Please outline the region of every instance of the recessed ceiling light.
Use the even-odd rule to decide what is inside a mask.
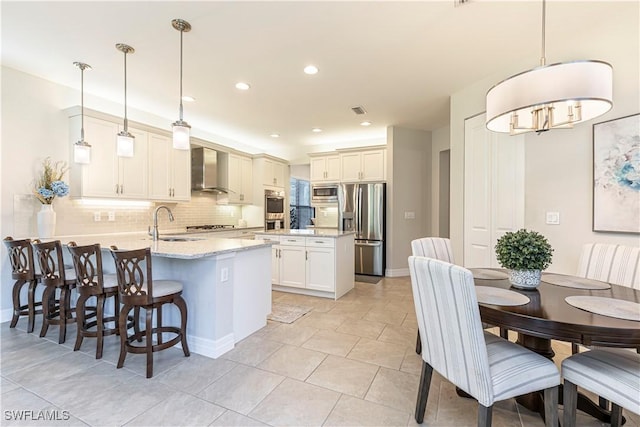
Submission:
[[[277,133],[273,133],[269,135],[273,138],[278,138],[281,136]]]
[[[363,126],[370,126],[372,123],[369,121],[364,121],[360,123],[362,127]]]
[[[242,82],[237,82],[235,86],[237,89],[245,91],[246,90],[250,89],[250,85],[248,83]]]
[[[320,128],[313,128],[312,131],[313,132],[317,133],[322,132],[322,129]]]
[[[186,96],[182,96],[182,100],[186,102],[194,102],[195,100],[195,98],[191,96],[185,95]]]
[[[319,69],[315,66],[313,65],[309,65],[304,68],[304,72],[309,75],[313,75],[318,73]]]

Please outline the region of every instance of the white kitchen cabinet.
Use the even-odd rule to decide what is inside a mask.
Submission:
[[[134,156],[130,158],[121,158],[116,155],[116,137],[121,128],[118,123],[106,120],[85,116],[84,122],[85,138],[92,146],[91,155],[91,164],[85,166],[71,163],[70,177],[71,195],[75,197],[146,199],[148,195],[148,151],[148,132],[129,127],[129,132],[135,136],[134,149]],[[72,116],[70,122],[70,134],[74,143],[79,138],[80,116]]]
[[[338,182],[341,180],[340,167],[340,156],[337,154],[330,154],[332,155],[314,156],[310,158],[310,182]]]
[[[286,164],[266,158],[262,159],[264,163],[263,170],[263,174],[262,179],[263,185],[279,187],[284,187],[288,185],[286,181],[286,172],[285,174]]]
[[[335,291],[335,266],[336,262],[334,244],[336,239],[324,238],[306,238],[306,288],[322,291],[331,292]]]
[[[352,151],[340,153],[341,181],[344,182],[370,181],[386,181],[386,149],[374,149],[376,150]]]
[[[252,158],[235,154],[219,152],[218,155],[218,165],[220,176],[222,180],[219,185],[228,189],[228,193],[219,195],[217,199],[218,203],[225,204],[251,204],[253,200],[253,163]]]
[[[149,133],[149,199],[153,200],[177,202],[178,201],[189,201],[191,195],[190,186],[190,152],[187,150],[177,150],[173,148],[172,137],[165,135]]]

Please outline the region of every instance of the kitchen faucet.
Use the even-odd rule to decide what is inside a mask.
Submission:
[[[152,236],[152,240],[157,241],[159,237],[158,226],[158,214],[159,210],[163,208],[167,210],[169,216],[169,220],[172,222],[174,221],[174,217],[171,210],[166,206],[165,205],[161,205],[156,208],[154,212],[153,217],[154,222],[153,229],[150,233],[148,234]]]

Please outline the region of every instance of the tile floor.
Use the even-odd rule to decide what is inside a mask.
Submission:
[[[95,360],[95,339],[85,339],[81,351],[73,352],[75,325],[69,329],[66,343],[57,345],[57,327],[50,327],[47,338],[38,338],[39,324],[33,334],[25,334],[26,320],[21,320],[16,329],[10,329],[7,322],[0,325],[1,425],[187,426],[415,426],[413,414],[422,360],[415,352],[416,323],[409,278],[385,278],[377,285],[357,283],[355,289],[337,301],[278,292],[273,292],[273,300],[314,307],[312,311],[292,324],[269,322],[266,327],[237,344],[235,349],[215,360],[195,354],[185,359],[180,349],[171,349],[155,354],[154,378],[146,380],[144,355],[128,355],[123,369],[115,369],[120,344],[116,336],[107,337],[103,359]],[[459,398],[451,384],[434,373],[424,426],[476,426],[477,405],[474,400]],[[539,416],[508,400],[494,406],[493,426],[544,426]],[[43,411],[60,419],[17,421],[12,419],[14,412],[22,410]],[[569,345],[554,342],[558,361],[570,353]],[[626,412],[628,426],[639,427],[640,417]],[[601,426],[596,420],[581,416],[579,426]]]

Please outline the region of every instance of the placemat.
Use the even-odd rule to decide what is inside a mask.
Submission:
[[[484,286],[475,286],[478,303],[480,303],[503,306],[517,306],[529,303],[530,299],[526,296],[516,292],[500,288]]]
[[[510,276],[506,273],[501,271],[485,268],[473,268],[469,269],[472,273],[475,279],[480,279],[499,280],[506,279]]]
[[[564,299],[568,304],[580,309],[593,313],[616,318],[635,321],[640,321],[640,304],[634,302],[605,297],[589,296],[569,296]]]
[[[584,278],[559,274],[543,273],[541,279],[544,282],[559,286],[581,289],[599,290],[606,289],[610,289],[611,285],[605,282]]]

